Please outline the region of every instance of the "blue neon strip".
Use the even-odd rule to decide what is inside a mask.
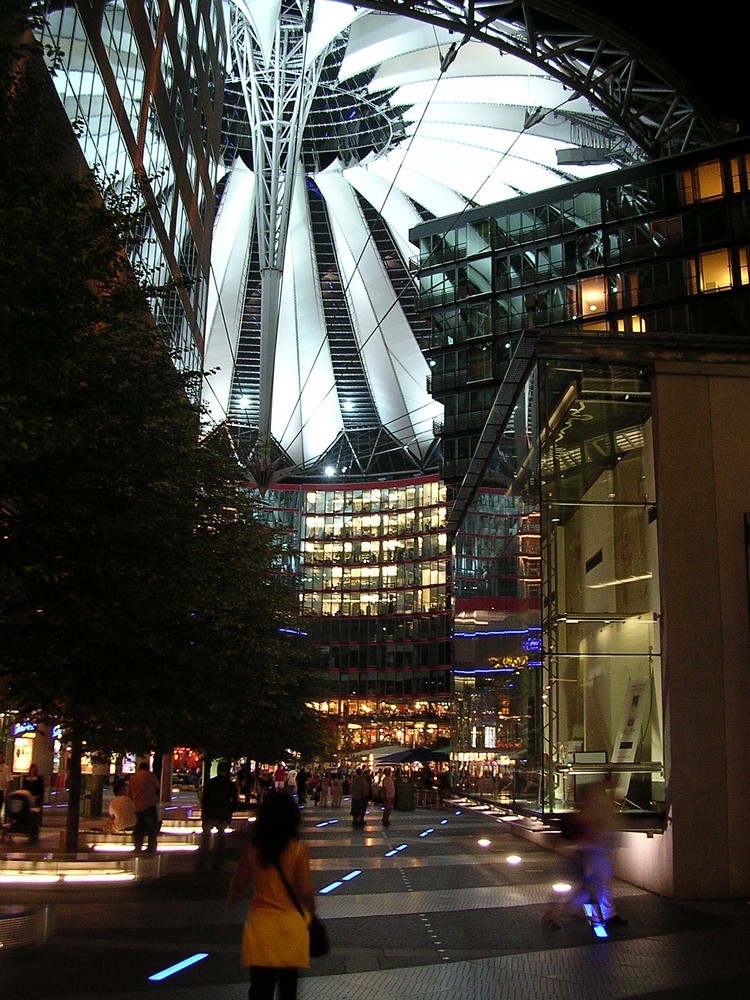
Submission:
[[[523,629],[519,630],[499,630],[468,632],[455,632],[454,637],[469,637],[474,638],[479,637],[505,635],[528,635],[530,629]]]
[[[454,674],[463,676],[465,675],[472,676],[478,674],[516,673],[517,672],[516,668],[510,667],[502,667],[500,668],[492,668],[468,670],[453,670]]]
[[[385,857],[390,857],[394,856],[399,852],[395,849],[390,851],[385,854]]]
[[[447,819],[443,819],[441,822],[441,825],[444,825],[448,823],[448,821]]]
[[[426,830],[419,834],[420,838],[426,837],[427,836],[434,832],[435,832],[434,828],[430,828]]]
[[[401,851],[407,848],[408,845],[407,844],[403,844],[396,848],[397,851]]]
[[[608,938],[608,933],[604,925],[600,924],[594,924],[594,931],[595,935],[599,938]]]
[[[462,812],[461,810],[457,810],[455,813],[456,816],[458,816],[462,814]]]
[[[343,877],[343,881],[349,881],[355,878],[362,873],[362,870],[354,870]]]
[[[341,886],[344,883],[340,880],[330,884],[324,888],[320,890],[320,895],[326,894],[332,891]]]
[[[154,982],[163,980],[176,973],[208,957],[208,953],[196,953],[196,954],[149,977],[149,980]]]

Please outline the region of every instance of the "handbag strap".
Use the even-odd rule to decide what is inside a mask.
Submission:
[[[305,912],[299,902],[298,899],[291,886],[284,874],[278,861],[274,861],[274,864],[287,891],[292,901],[297,909],[305,921],[307,918]]]

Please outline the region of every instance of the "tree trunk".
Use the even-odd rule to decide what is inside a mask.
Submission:
[[[82,745],[79,739],[73,738],[71,742],[71,751],[68,758],[68,769],[69,791],[65,832],[65,853],[74,854],[78,851],[79,818],[80,812],[81,788],[81,773]]]

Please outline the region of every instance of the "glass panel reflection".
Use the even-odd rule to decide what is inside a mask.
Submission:
[[[544,360],[532,372],[497,444],[479,489],[457,535],[454,568],[455,614],[455,699],[458,782],[466,789],[538,814],[558,814],[576,807],[585,785],[611,767],[615,773],[615,798],[630,819],[663,811],[664,791],[657,531],[649,377],[644,369],[581,361]]]

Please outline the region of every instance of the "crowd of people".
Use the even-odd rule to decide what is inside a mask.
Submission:
[[[297,768],[293,766],[287,769],[280,761],[274,769],[264,769],[250,773],[240,769],[237,775],[239,799],[247,804],[261,801],[270,791],[284,792],[295,798],[300,806],[313,805],[322,808],[340,809],[347,797],[351,804],[352,826],[360,829],[364,824],[367,807],[371,802],[382,807],[382,824],[389,827],[396,798],[396,783],[399,777],[399,770],[386,767],[374,771],[364,767],[308,770],[303,767]]]
[[[210,864],[215,871],[223,868],[226,852],[225,832],[237,808],[256,807],[271,794],[281,793],[293,799],[301,807],[313,805],[321,808],[340,809],[349,800],[353,828],[363,828],[368,805],[372,803],[382,807],[382,825],[389,826],[396,799],[398,770],[387,767],[374,771],[364,767],[319,769],[291,766],[286,768],[280,761],[275,767],[252,770],[241,766],[233,776],[226,760],[218,763],[216,775],[199,788],[202,830],[196,869],[203,870]],[[159,780],[144,760],[131,777],[117,776],[112,785],[113,795],[109,802],[106,832],[131,834],[136,851],[156,852],[161,824],[159,809]]]

